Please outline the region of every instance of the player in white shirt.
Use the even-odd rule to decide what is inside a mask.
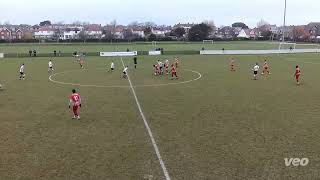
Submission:
[[[257,80],[257,75],[260,67],[259,66],[257,62],[256,64],[253,68],[254,78],[254,80]]]
[[[128,66],[126,66],[123,71],[123,78],[127,78],[128,68]]]
[[[20,75],[19,79],[22,80],[26,79],[25,78],[24,68],[24,64],[23,63],[20,67],[19,71]]]
[[[53,66],[53,64],[51,60],[49,60],[48,67],[48,72],[53,72],[54,71]]]
[[[115,65],[113,61],[112,61],[110,66],[112,73],[114,71]]]

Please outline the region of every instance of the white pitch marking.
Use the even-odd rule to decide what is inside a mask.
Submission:
[[[56,76],[57,75],[71,72],[78,71],[82,71],[77,69],[78,70],[73,70],[56,73],[49,76],[49,80],[54,83],[58,84],[67,85],[77,86],[86,87],[104,88],[128,88],[131,86],[120,86],[122,85],[115,86],[109,85],[111,86],[97,85],[89,85],[76,83],[72,83],[57,81],[52,78]],[[202,78],[202,74],[196,71],[187,69],[184,69],[184,71],[189,71],[194,73],[199,75],[198,76],[197,78],[185,81],[172,83],[158,84],[136,85],[132,87],[156,87],[163,86],[176,85],[189,83],[193,81],[196,81]],[[97,68],[100,69],[102,68]],[[84,69],[87,70],[89,69]]]
[[[155,140],[153,136],[153,134],[150,128],[146,118],[143,112],[139,102],[135,91],[131,81],[130,78],[129,73],[127,73],[127,76],[130,86],[132,92],[136,102],[138,108],[141,116],[144,122],[144,124],[147,130],[153,146],[156,154],[157,156],[162,169],[166,180],[171,180],[171,179],[168,172],[166,167],[162,158],[159,150]],[[121,56],[121,60],[123,67],[125,67],[124,63]]]

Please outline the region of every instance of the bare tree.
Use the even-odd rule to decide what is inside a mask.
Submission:
[[[78,35],[79,37],[79,39],[83,40],[84,44],[88,38],[88,34],[87,31],[83,30],[81,30]]]
[[[259,28],[266,25],[270,25],[271,24],[266,21],[262,19],[257,23],[257,27]]]

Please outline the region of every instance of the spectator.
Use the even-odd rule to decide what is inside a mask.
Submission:
[[[29,50],[29,55],[31,58],[32,54],[32,50]]]
[[[35,58],[37,55],[37,54],[36,50],[33,50],[33,54]]]
[[[56,57],[57,53],[57,51],[55,49],[53,52],[55,57]]]

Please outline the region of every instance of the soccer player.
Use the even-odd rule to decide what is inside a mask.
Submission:
[[[115,68],[115,65],[113,61],[112,60],[110,67],[111,68],[111,72],[113,72]]]
[[[134,66],[136,70],[137,67],[137,56],[134,56],[133,60],[134,62]]]
[[[294,76],[295,76],[297,84],[298,86],[300,84],[300,80],[301,72],[299,66],[300,65],[296,65],[296,68]]]
[[[165,65],[166,73],[168,76],[169,72],[169,60],[167,60],[169,59],[165,60]]]
[[[72,105],[72,109],[74,116],[73,115],[72,119],[78,119],[78,120],[80,119],[79,112],[78,113],[80,106],[81,108],[81,97],[79,93],[76,93],[76,90],[74,89],[73,88],[72,93],[70,97],[69,104],[69,109],[70,109]]]
[[[52,72],[51,73],[54,71],[53,66],[52,60],[49,60],[48,66],[49,68],[48,67],[48,72]]]
[[[126,66],[123,71],[123,78],[127,78],[128,74],[128,66]]]
[[[84,61],[81,57],[79,60],[79,62],[80,68],[83,69],[84,67]]]
[[[254,80],[257,80],[257,75],[260,67],[259,66],[257,62],[256,64],[253,68],[254,78]]]
[[[177,73],[177,69],[176,68],[172,63],[171,68],[171,79],[178,79]]]
[[[160,67],[159,72],[160,75],[163,75],[164,69],[164,64],[161,60],[159,66]]]
[[[179,68],[178,67],[179,62],[180,64],[179,59],[177,56],[175,59],[175,68]]]
[[[269,70],[269,66],[266,59],[265,59],[263,67],[263,72],[261,73],[262,75],[266,74],[270,75],[271,74]]]
[[[24,66],[24,65],[23,63],[20,67],[19,72],[20,73],[19,80],[25,80]]]
[[[230,59],[230,65],[229,63],[230,67],[230,71],[235,71],[235,59],[233,58]]]

